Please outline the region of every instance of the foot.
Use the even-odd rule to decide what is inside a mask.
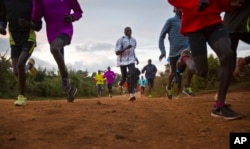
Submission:
[[[122,95],[123,88],[121,88],[123,87],[119,85],[118,89],[119,87],[119,94]]]
[[[168,99],[172,99],[172,90],[171,89],[167,89],[167,95]]]
[[[128,100],[131,101],[135,101],[136,99],[136,97],[134,96],[130,96]]]
[[[77,88],[71,85],[71,87],[69,88],[71,88],[69,92],[68,93],[67,101],[69,102],[73,102],[76,94],[77,92]]]
[[[185,88],[182,92],[187,95],[190,96],[195,96],[195,94],[193,93],[191,88],[190,87],[186,87],[188,88]]]
[[[226,105],[225,105],[221,107],[218,107],[220,108],[214,106],[211,113],[211,116],[219,118],[223,118],[227,120],[232,120],[242,118],[242,115],[233,111],[231,108]]]
[[[27,98],[22,95],[19,95],[17,99],[14,103],[16,106],[25,106],[26,104],[26,102]]]

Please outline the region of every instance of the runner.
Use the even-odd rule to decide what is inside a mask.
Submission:
[[[46,23],[46,28],[48,41],[50,45],[50,50],[58,66],[60,73],[62,81],[62,91],[68,94],[67,99],[68,102],[73,102],[75,96],[77,92],[77,88],[70,83],[68,71],[65,64],[64,55],[64,47],[70,44],[72,39],[73,31],[73,23],[81,18],[83,12],[77,0],[63,0],[59,1],[53,0],[33,0],[33,4],[32,19],[35,22],[41,22],[43,17]],[[70,12],[73,11],[73,13]]]

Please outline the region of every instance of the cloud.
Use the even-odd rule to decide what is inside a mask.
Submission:
[[[75,46],[76,51],[79,52],[96,52],[105,51],[112,50],[114,49],[114,45],[113,44],[98,42],[93,41],[89,41],[82,44],[78,45]]]
[[[8,38],[4,37],[2,39],[1,35],[2,36],[0,33],[0,38],[1,36],[0,41],[0,46],[1,44],[0,53],[2,55],[6,55],[6,53],[9,57],[10,53],[11,49],[10,51],[9,41]]]

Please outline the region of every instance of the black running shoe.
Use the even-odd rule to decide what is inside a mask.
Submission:
[[[77,88],[71,85],[71,88],[69,92],[68,93],[67,101],[69,102],[73,102],[74,100],[74,98],[77,92]]]
[[[211,113],[211,116],[220,118],[221,117],[227,120],[232,120],[242,118],[242,115],[233,111],[229,106],[225,105],[223,106],[218,108],[214,106]]]

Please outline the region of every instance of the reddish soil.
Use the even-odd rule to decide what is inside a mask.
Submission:
[[[240,112],[245,116],[242,119],[230,121],[225,120],[221,118],[215,118],[210,116],[212,106],[215,93],[198,95],[194,97],[184,97],[177,99],[168,100],[167,98],[155,98],[141,97],[137,94],[137,100],[133,102],[127,100],[127,95],[111,97],[104,97],[89,99],[76,99],[74,103],[68,103],[64,100],[29,101],[25,107],[15,107],[12,100],[0,99],[1,106],[0,111],[0,148],[3,149],[97,149],[189,149],[229,149],[229,132],[250,132],[250,92],[240,90],[228,93],[227,100],[235,111]]]

